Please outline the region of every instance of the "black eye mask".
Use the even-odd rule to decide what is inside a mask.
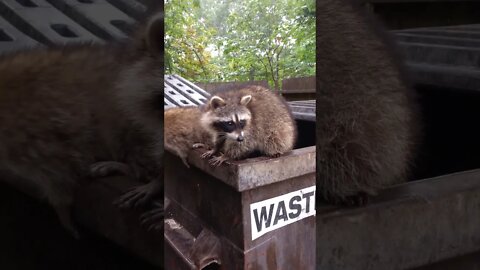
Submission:
[[[240,120],[238,126],[239,124],[239,126],[242,130],[244,128],[246,124],[246,120]]]
[[[232,121],[216,121],[218,122],[214,122],[213,126],[218,130],[220,131],[229,133],[234,131],[237,127],[235,123]]]
[[[213,127],[214,126],[216,130],[229,133],[234,131],[237,130],[241,130],[245,127],[246,123],[246,120],[240,120],[239,122],[227,121],[218,121],[213,123]]]

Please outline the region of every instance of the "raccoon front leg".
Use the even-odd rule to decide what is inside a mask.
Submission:
[[[207,151],[202,154],[201,157],[201,158],[206,159],[211,157],[215,154],[215,150],[212,149],[212,150]]]
[[[163,192],[163,174],[161,179],[154,179],[145,185],[137,186],[131,189],[124,194],[118,199],[113,203],[122,208],[127,208],[138,207],[146,205],[151,202],[154,198]]]
[[[221,150],[223,147],[225,143],[225,139],[223,138],[219,138],[215,141],[214,148],[211,150],[207,151],[200,156],[205,159],[206,159],[218,154]]]
[[[142,225],[147,226],[149,231],[150,230],[160,230],[163,228],[164,220],[164,216],[165,208],[168,207],[168,199],[165,199],[165,204],[162,203],[157,201],[154,204],[153,209],[144,213],[141,217],[141,221]]]
[[[224,162],[229,160],[223,153],[222,155],[213,157],[209,160],[209,164],[215,167],[217,167],[221,165]]]
[[[210,149],[212,150],[205,151],[205,152],[201,154],[201,158],[206,159],[206,158],[210,158],[215,153],[215,149]],[[197,143],[192,146],[193,149],[203,148],[207,148],[208,150],[208,146],[205,144],[201,143]]]

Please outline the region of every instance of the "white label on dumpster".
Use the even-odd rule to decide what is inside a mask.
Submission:
[[[306,188],[262,201],[250,204],[252,241],[266,233],[277,229],[305,218],[316,214],[315,205],[315,193],[316,189],[315,185],[310,187]]]

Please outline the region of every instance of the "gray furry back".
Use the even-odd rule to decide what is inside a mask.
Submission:
[[[405,181],[411,160],[417,130],[416,115],[416,107],[412,91],[404,82],[400,66],[390,50],[385,35],[347,0],[322,0],[317,2],[317,128],[317,189],[323,198],[332,202],[349,203],[359,195],[376,193],[377,189]]]

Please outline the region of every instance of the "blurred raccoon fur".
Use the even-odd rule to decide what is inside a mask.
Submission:
[[[333,203],[361,204],[366,195],[374,195],[378,189],[406,181],[415,146],[417,141],[418,126],[416,101],[413,92],[405,82],[400,64],[393,56],[391,45],[386,36],[368,16],[360,12],[360,8],[355,8],[351,2],[346,0],[317,0],[317,124],[317,189],[321,197]]]
[[[163,150],[163,15],[158,14],[148,21],[135,38],[121,44],[91,45],[76,45],[34,49],[0,57],[0,162],[0,170],[16,177],[1,179],[15,187],[25,191],[38,198],[44,198],[53,206],[63,226],[73,234],[77,234],[71,219],[70,207],[73,203],[75,187],[89,176],[101,176],[116,172],[125,173],[146,181],[152,179],[160,183],[164,180],[161,165]]]
[[[164,134],[162,135],[164,139],[164,149],[180,157],[186,167],[190,167],[187,160],[188,154],[191,149],[201,147],[212,148],[212,140],[207,132],[200,126],[200,118],[202,114],[200,107],[191,107],[178,107],[165,110],[163,119],[164,123]],[[129,207],[146,203],[162,190],[157,181],[153,181],[145,185],[137,187],[122,195],[117,202],[121,207]],[[164,207],[157,205],[157,209],[153,209],[153,218],[150,218],[148,212],[145,217],[144,222],[153,225],[154,228],[160,228],[159,220],[154,216],[162,211],[159,207]],[[163,164],[163,154],[162,156],[162,166]]]

